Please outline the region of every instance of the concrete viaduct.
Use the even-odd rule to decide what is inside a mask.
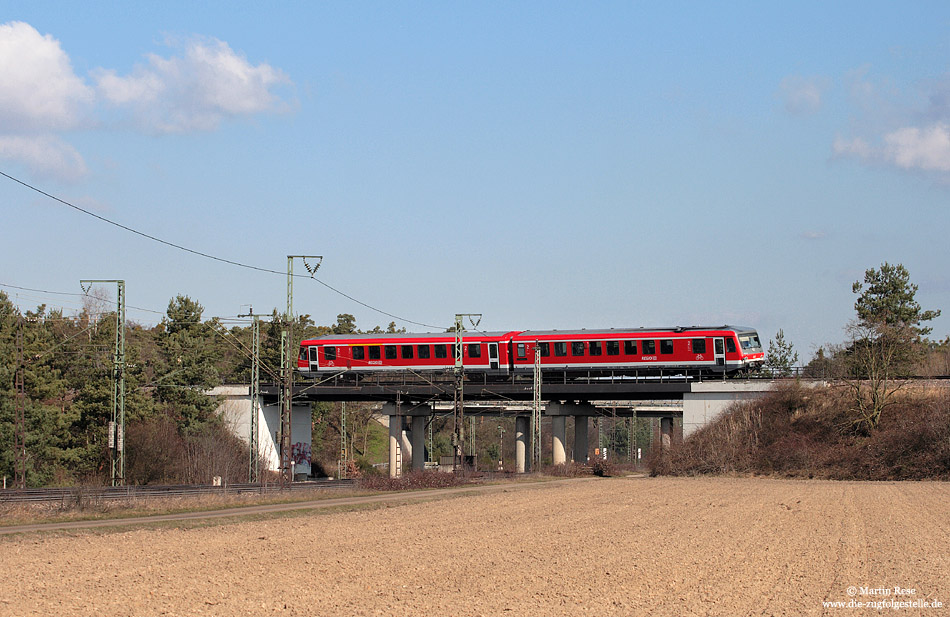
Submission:
[[[666,445],[672,434],[673,418],[682,417],[684,437],[712,420],[733,402],[759,397],[773,387],[771,380],[626,378],[567,380],[543,383],[541,388],[542,416],[551,419],[553,464],[567,463],[567,452],[573,451],[573,460],[586,463],[588,456],[588,418],[606,415],[605,409],[617,417],[660,417],[663,441]],[[410,455],[413,469],[423,469],[425,461],[421,456],[412,457],[411,452],[424,452],[426,421],[433,414],[451,413],[454,392],[452,379],[447,375],[432,377],[380,374],[368,378],[343,380],[342,375],[311,384],[294,385],[293,396],[295,403],[310,401],[358,401],[383,403],[383,414],[389,416],[390,476],[399,474],[403,451]],[[529,440],[532,416],[533,382],[515,380],[500,382],[481,381],[477,379],[464,382],[465,416],[500,415],[516,417],[515,436],[516,470],[522,473],[529,469]],[[566,421],[569,416],[574,418],[575,447],[568,449]],[[276,401],[277,387],[263,387],[262,397]],[[664,401],[665,405],[650,404]]]

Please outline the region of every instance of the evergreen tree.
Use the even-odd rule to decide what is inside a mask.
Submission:
[[[770,340],[766,358],[766,365],[773,376],[786,377],[791,375],[793,368],[799,361],[799,357],[792,344],[786,341],[783,330],[779,329],[774,340]]]
[[[209,339],[214,336],[209,328],[217,324],[202,324],[203,306],[186,296],[179,295],[170,302],[158,336],[158,346],[164,370],[157,384],[158,398],[163,407],[173,414],[183,432],[200,430],[206,424],[216,422],[217,399],[203,393],[219,384],[218,372],[215,366],[214,348]]]

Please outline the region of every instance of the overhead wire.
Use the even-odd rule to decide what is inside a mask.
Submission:
[[[204,258],[235,266],[260,272],[282,275],[287,275],[287,273],[268,268],[261,267],[217,256],[165,240],[112,220],[69,202],[0,170],[0,175],[28,189],[93,218],[149,240]],[[442,328],[437,326],[404,318],[378,308],[360,300],[340,290],[317,278],[312,272],[308,275],[298,274],[291,275],[300,278],[310,278],[330,290],[366,308],[399,321],[430,328]]]

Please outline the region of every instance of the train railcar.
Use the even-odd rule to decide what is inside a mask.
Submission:
[[[744,372],[757,369],[764,363],[764,355],[756,330],[746,327],[724,326],[719,328],[699,327],[652,328],[561,331],[523,331],[511,337],[509,355],[513,358],[512,368],[515,372],[533,370],[535,361],[535,348],[540,348],[540,362],[542,369],[585,372],[591,374],[636,372],[644,374],[681,371],[705,373],[727,373]]]
[[[464,334],[463,361],[466,371],[496,376],[534,371],[535,349],[539,349],[542,370],[594,376],[604,374],[651,374],[680,371],[691,373],[734,373],[755,370],[764,363],[764,355],[756,330],[747,327],[724,326],[557,331],[476,332]],[[454,367],[454,333],[412,334],[353,334],[329,335],[301,342],[297,369],[304,375],[342,371],[358,373],[444,370]]]
[[[455,335],[451,333],[432,333],[422,334],[400,333],[396,334],[352,334],[330,335],[302,341],[298,358],[298,371],[304,375],[326,372],[352,371],[362,373],[405,370],[426,371],[452,369],[455,364],[454,355]],[[514,333],[510,332],[465,333],[463,349],[463,363],[468,371],[507,374],[510,370],[511,361],[507,354],[509,347],[506,343]]]

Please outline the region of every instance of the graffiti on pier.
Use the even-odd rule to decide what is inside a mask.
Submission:
[[[311,446],[309,443],[299,442],[292,445],[291,450],[291,455],[294,463],[298,464],[304,463],[311,464]]]

